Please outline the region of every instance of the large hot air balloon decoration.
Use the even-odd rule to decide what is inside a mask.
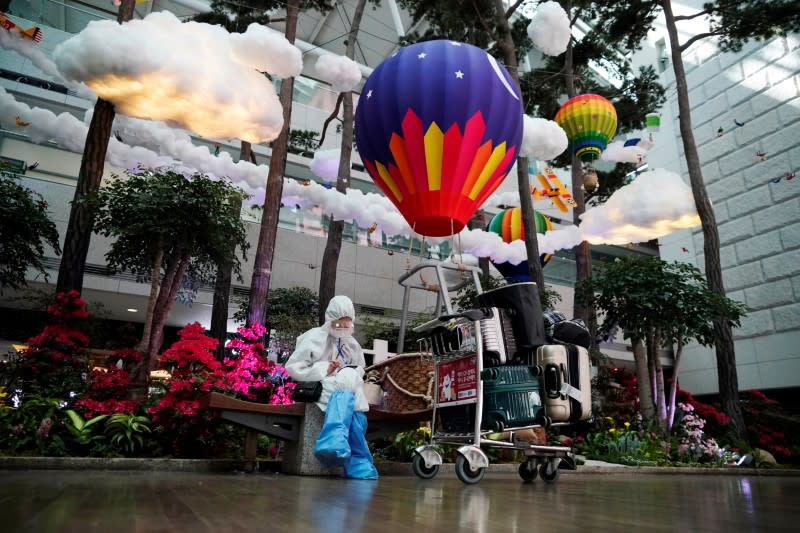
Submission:
[[[524,231],[522,223],[522,208],[516,207],[502,210],[492,218],[488,226],[488,231],[499,235],[506,244],[516,240],[524,239]],[[530,281],[527,261],[523,261],[516,265],[508,262],[493,264],[504,277],[511,282],[521,282]],[[542,235],[553,228],[551,220],[540,212],[534,211],[536,231]],[[543,267],[552,259],[552,254],[541,254],[540,263]]]
[[[573,153],[585,163],[590,163],[598,158],[616,132],[617,126],[617,117],[615,107],[605,98],[595,94],[584,94],[574,97],[563,104],[555,116],[555,120],[566,132]]]
[[[398,209],[415,232],[428,236],[442,236],[454,234],[463,228],[474,213],[501,183],[517,157],[523,130],[521,96],[509,73],[483,50],[467,44],[437,39],[408,46],[379,65],[365,82],[355,115],[355,134],[358,151],[370,176]]]

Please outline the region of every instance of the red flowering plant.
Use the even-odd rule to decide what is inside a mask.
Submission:
[[[218,341],[204,334],[204,328],[197,322],[185,326],[178,334],[180,339],[162,354],[161,367],[168,371],[171,377],[166,381],[166,392],[149,411],[168,451],[183,457],[204,457],[216,455],[225,443],[219,440],[220,421],[210,413],[200,409],[200,396],[211,391],[221,391],[225,388],[223,367],[213,354]]]
[[[48,313],[52,318],[53,322],[45,327],[40,333],[27,341],[28,346],[14,363],[10,373],[14,389],[20,391],[22,397],[33,395],[50,398],[56,398],[68,403],[81,394],[85,388],[87,370],[86,361],[86,351],[89,341],[88,337],[75,328],[88,317],[86,302],[81,299],[78,291],[72,290],[57,295],[54,303],[48,307]]]
[[[797,416],[792,416],[784,412],[779,402],[768,397],[760,391],[752,389],[742,394],[742,409],[750,441],[754,446],[769,451],[780,463],[797,462],[800,455],[800,440],[800,421]]]
[[[240,327],[238,331],[239,337],[229,341],[226,348],[236,356],[224,358],[224,363],[226,370],[225,381],[229,390],[239,397],[251,401],[272,404],[287,404],[294,403],[291,399],[291,392],[296,383],[291,382],[287,372],[283,366],[276,363],[267,357],[265,347],[261,341],[267,329],[262,325],[257,323],[249,327]]]
[[[86,418],[92,418],[98,415],[110,415],[118,413],[135,413],[139,407],[139,403],[127,398],[128,391],[130,384],[130,370],[143,358],[138,351],[131,349],[119,349],[107,358],[105,368],[93,368],[88,379],[89,384],[83,397],[76,402],[76,406],[82,409]]]

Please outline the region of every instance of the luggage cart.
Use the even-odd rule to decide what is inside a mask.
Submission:
[[[482,448],[501,448],[518,450],[524,453],[526,460],[520,464],[518,473],[525,482],[533,481],[538,475],[549,484],[558,480],[561,460],[568,459],[574,465],[570,447],[535,445],[522,441],[489,439],[487,435],[509,429],[516,431],[550,425],[542,410],[534,416],[530,406],[535,403],[542,405],[539,392],[518,383],[505,385],[506,392],[501,391],[504,385],[493,385],[493,395],[487,396],[487,385],[498,381],[499,374],[511,375],[510,381],[525,381],[524,373],[528,372],[537,384],[540,368],[533,366],[501,366],[484,368],[483,359],[484,344],[481,322],[487,318],[486,310],[472,310],[460,314],[444,315],[419,327],[416,331],[427,332],[429,356],[433,358],[435,372],[431,443],[416,448],[412,464],[413,472],[423,480],[436,477],[443,459],[435,446],[442,444],[458,446],[455,467],[457,477],[466,484],[479,483],[490,463]],[[521,410],[528,409],[527,413],[513,412],[522,405]],[[455,416],[444,416],[446,412],[455,410]],[[522,425],[512,424],[520,420],[527,423]]]
[[[422,479],[430,479],[436,476],[443,461],[436,447],[441,444],[457,445],[456,474],[463,483],[471,484],[480,482],[490,461],[481,448],[500,448],[520,450],[527,458],[519,465],[519,475],[526,483],[540,477],[549,484],[558,480],[560,463],[565,460],[573,470],[575,462],[569,447],[536,445],[510,438],[506,441],[488,439],[489,435],[506,429],[517,431],[539,427],[560,426],[569,423],[553,423],[543,414],[521,424],[519,417],[513,421],[508,404],[490,412],[497,415],[484,420],[484,405],[487,400],[485,385],[496,381],[497,374],[505,365],[484,368],[485,355],[496,362],[505,363],[515,349],[514,341],[531,342],[536,336],[536,331],[522,331],[522,339],[516,339],[513,329],[501,314],[488,316],[497,299],[491,296],[483,298],[488,308],[455,314],[451,302],[451,295],[470,285],[474,286],[480,302],[483,293],[479,278],[480,270],[475,266],[436,261],[422,261],[399,278],[399,283],[404,289],[399,345],[403,347],[406,327],[408,323],[410,297],[413,289],[436,293],[435,313],[438,317],[414,329],[426,336],[420,350],[433,360],[435,377],[431,442],[416,449],[412,464],[413,472]],[[467,411],[461,420],[450,419],[449,429],[441,428],[442,413],[460,409]],[[445,393],[444,370],[462,381],[451,379],[447,384],[451,389],[449,397]],[[540,379],[541,367],[525,366],[532,378]],[[520,393],[524,387],[512,384],[504,389],[512,395]],[[529,303],[534,309],[538,304],[538,299]]]

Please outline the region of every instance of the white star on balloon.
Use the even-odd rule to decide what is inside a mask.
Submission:
[[[464,75],[465,74],[461,71],[459,70],[455,72],[455,75],[457,79],[463,79]]]
[[[372,94],[372,90],[370,89],[367,94],[368,95],[366,95],[368,99],[371,98]]]
[[[418,58],[420,59],[424,59],[425,58],[427,54],[423,52],[423,53],[418,54]]]

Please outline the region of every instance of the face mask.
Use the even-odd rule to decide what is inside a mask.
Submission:
[[[339,328],[331,327],[329,331],[331,336],[335,338],[343,338],[352,337],[354,331],[354,327],[352,325],[348,327]]]

